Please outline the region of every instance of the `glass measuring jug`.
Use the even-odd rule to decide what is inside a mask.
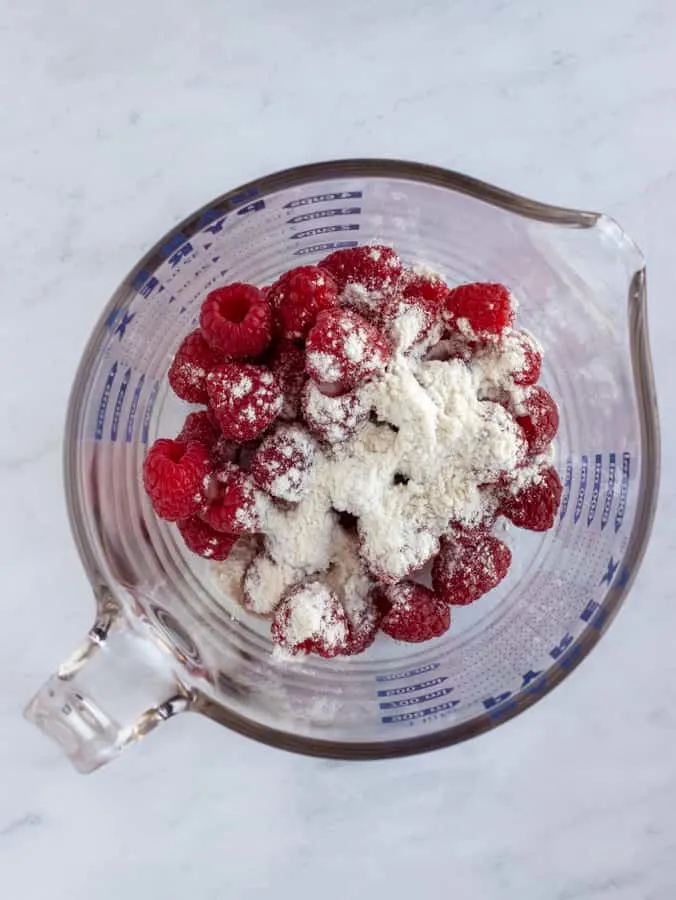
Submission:
[[[598,641],[627,592],[647,544],[655,507],[659,465],[658,425],[647,333],[644,262],[638,249],[613,221],[599,214],[549,207],[449,171],[412,163],[377,160],[355,160],[316,164],[274,174],[224,195],[177,226],[135,267],[109,302],[87,346],[70,399],[65,446],[66,491],[74,535],[95,596],[95,622],[85,641],[29,703],[26,716],[58,741],[79,770],[92,771],[164,721],[185,710],[204,714],[239,732],[288,750],[344,758],[373,758],[409,754],[457,742],[493,727],[533,704],[566,676]],[[173,526],[156,519],[143,493],[139,472],[147,445],[157,436],[176,433],[187,408],[167,390],[166,375],[174,350],[194,324],[201,300],[216,285],[237,280],[265,284],[292,266],[317,261],[334,248],[373,242],[393,244],[406,263],[423,261],[454,281],[504,281],[521,298],[520,322],[539,336],[546,348],[542,382],[557,399],[562,413],[556,461],[565,490],[555,529],[544,535],[512,531],[513,566],[509,578],[479,604],[457,611],[451,633],[425,646],[379,643],[361,658],[326,661],[312,657],[289,666],[273,660],[267,629],[237,608],[216,584],[209,564],[186,551]]]

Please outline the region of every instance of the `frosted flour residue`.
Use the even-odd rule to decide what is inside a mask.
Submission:
[[[525,467],[526,449],[523,434],[506,407],[517,407],[528,388],[520,388],[511,377],[523,370],[528,346],[540,350],[530,336],[507,330],[499,342],[487,342],[480,351],[462,356],[462,337],[438,343],[439,331],[433,332],[433,353],[410,353],[410,344],[421,338],[427,326],[423,310],[402,303],[390,323],[395,342],[393,356],[382,371],[350,393],[331,397],[310,381],[303,395],[304,415],[324,441],[312,446],[311,465],[302,464],[302,476],[292,467],[286,473],[284,459],[270,465],[271,492],[284,503],[263,503],[256,509],[265,549],[246,566],[243,605],[259,615],[272,615],[282,596],[304,598],[291,604],[287,632],[293,641],[322,628],[323,591],[331,588],[346,610],[351,629],[358,629],[370,614],[367,598],[375,580],[394,583],[423,567],[439,550],[439,541],[453,521],[473,527],[491,519],[497,510],[496,491],[489,489],[506,473],[520,472],[514,487],[536,482],[538,468],[546,464],[545,458],[534,458]],[[370,350],[358,329],[346,336],[346,353],[351,361],[361,362]],[[329,383],[336,375],[330,354],[313,353],[311,363]],[[347,534],[338,520],[341,513],[356,517],[356,532]],[[353,301],[370,299],[364,287],[347,285]]]

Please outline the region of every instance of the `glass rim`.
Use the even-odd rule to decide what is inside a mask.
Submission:
[[[490,711],[485,711],[462,723],[450,725],[434,733],[384,741],[339,741],[298,735],[255,722],[229,709],[199,689],[190,690],[190,708],[239,733],[273,747],[312,756],[349,760],[381,759],[406,756],[450,746],[493,729],[534,705],[567,677],[598,643],[629,593],[648,544],[656,507],[660,476],[659,421],[648,332],[645,264],[640,250],[626,233],[614,223],[635,253],[637,267],[629,283],[627,299],[632,370],[637,401],[642,457],[636,514],[623,562],[628,577],[611,583],[594,619],[547,671]],[[107,323],[112,311],[126,308],[139,272],[157,267],[164,259],[159,250],[180,233],[188,241],[205,224],[204,216],[217,211],[224,215],[249,201],[277,191],[331,179],[368,178],[414,181],[465,195],[523,217],[554,225],[591,229],[610,218],[601,213],[559,207],[530,199],[458,172],[418,162],[373,158],[356,158],[312,163],[282,170],[236,187],[196,210],[164,234],[123,279],[103,310],[91,334],[78,367],[68,403],[64,440],[64,478],[69,521],[80,557],[99,605],[107,595],[108,585],[98,566],[88,534],[76,487],[76,473],[78,469],[77,437],[91,371],[107,333]]]

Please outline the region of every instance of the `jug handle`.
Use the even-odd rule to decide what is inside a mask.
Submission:
[[[116,758],[122,750],[155,729],[159,724],[190,708],[192,701],[191,692],[165,667],[163,682],[158,688],[156,677],[137,679],[131,687],[139,710],[127,715],[125,721],[107,711],[92,695],[87,674],[94,666],[98,668],[98,681],[107,685],[108,693],[129,699],[129,678],[120,677],[128,666],[130,658],[155,676],[162,668],[157,665],[158,647],[136,629],[132,629],[116,610],[102,609],[85,640],[46,682],[29,703],[24,712],[26,718],[57,742],[79,772],[89,773]],[[117,646],[110,646],[117,642],[124,642],[126,651],[122,657]],[[165,695],[161,702],[152,702],[159,696]]]

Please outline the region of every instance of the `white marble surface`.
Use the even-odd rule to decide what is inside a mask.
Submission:
[[[209,0],[59,0],[0,0],[0,181],[2,440],[0,451],[2,622],[0,626],[0,894],[14,900],[111,900],[156,897],[255,900],[276,895],[329,900],[375,896],[509,900],[672,900],[676,895],[676,594],[672,579],[676,485],[670,450],[676,440],[673,376],[676,212],[676,7],[667,0],[370,0],[343,0],[339,3]],[[637,239],[648,257],[652,337],[663,424],[665,468],[657,530],[630,600],[597,651],[566,683],[529,713],[472,743],[421,758],[365,765],[304,760],[258,746],[196,717],[180,718],[93,777],[78,777],[49,741],[22,720],[20,710],[39,682],[90,626],[89,592],[68,531],[61,484],[60,445],[66,399],[82,347],[105,299],[138,257],[169,225],[219,192],[259,174],[303,161],[349,155],[399,156],[451,166],[539,199],[609,212]]]

